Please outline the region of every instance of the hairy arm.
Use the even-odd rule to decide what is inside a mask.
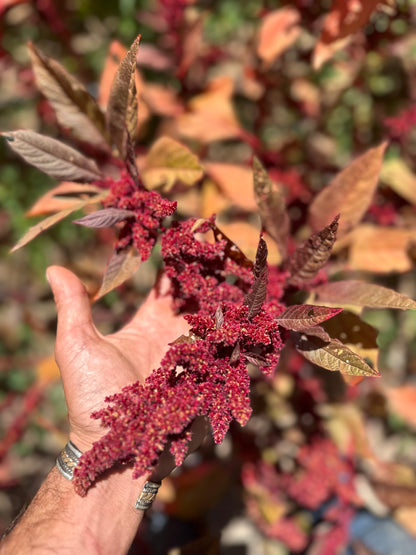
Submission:
[[[75,493],[71,482],[65,479],[56,468],[53,468],[20,521],[0,546],[0,555],[22,555],[26,554],[43,555],[50,553],[56,555],[92,554],[111,555],[127,553],[144,513],[135,509],[134,504],[146,480],[146,476],[132,482],[131,470],[116,471],[104,479],[98,481],[94,487],[90,489],[86,497],[82,498]]]

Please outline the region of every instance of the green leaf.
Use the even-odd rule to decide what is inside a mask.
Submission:
[[[203,176],[203,169],[199,162],[198,157],[192,153],[189,149],[180,143],[168,137],[160,137],[153,145],[150,149],[146,158],[146,165],[143,171],[142,176],[145,185],[148,189],[152,189],[162,187],[164,191],[168,191],[173,187],[176,182],[181,182],[187,185],[193,185]]]
[[[339,341],[333,338],[328,344],[318,338],[304,335],[305,334],[295,334],[297,338],[296,348],[301,355],[314,364],[331,371],[338,371],[343,374],[358,376],[380,376],[379,372],[370,366],[358,355],[345,346]]]

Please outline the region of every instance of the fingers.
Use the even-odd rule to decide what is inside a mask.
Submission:
[[[50,284],[54,297],[57,309],[58,317],[58,325],[57,336],[70,338],[73,340],[95,330],[92,318],[89,298],[86,289],[78,277],[68,270],[62,267],[56,266],[52,266],[47,269],[47,278]]]

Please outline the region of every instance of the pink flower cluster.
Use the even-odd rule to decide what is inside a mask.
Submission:
[[[416,125],[416,106],[414,105],[402,111],[396,116],[385,118],[383,123],[387,126],[389,130],[392,137],[401,139],[406,138],[406,136]]]
[[[123,222],[115,248],[117,252],[129,246],[135,246],[139,251],[142,261],[148,260],[159,233],[162,228],[162,222],[165,217],[170,216],[176,211],[177,203],[164,199],[157,191],[148,191],[144,187],[136,185],[133,180],[128,174],[123,174],[121,179],[112,183],[109,196],[105,200],[105,206],[134,212],[136,217]]]
[[[282,473],[274,465],[263,463],[259,466],[248,464],[244,467],[242,476],[244,485],[248,493],[247,508],[250,515],[266,536],[283,541],[293,553],[304,550],[310,538],[301,525],[301,521],[305,522],[305,510],[322,512],[322,522],[331,523],[331,527],[321,534],[315,534],[315,540],[320,546],[319,553],[336,554],[339,548],[345,545],[348,534],[348,527],[356,506],[360,501],[355,492],[353,484],[354,471],[351,461],[342,458],[334,444],[328,439],[317,438],[309,444],[301,447],[297,457],[298,469],[293,473]],[[268,522],[261,509],[263,505],[277,509],[281,515]]]
[[[175,300],[177,309],[186,312],[194,312],[200,310],[210,313],[216,310],[218,303],[226,300],[239,303],[250,286],[253,279],[251,268],[240,266],[226,255],[226,241],[222,240],[212,243],[197,239],[196,234],[206,234],[214,228],[214,215],[210,220],[206,220],[198,225],[196,218],[180,223],[175,223],[162,237],[162,255],[164,260],[166,275],[170,278],[172,285],[172,295]]]

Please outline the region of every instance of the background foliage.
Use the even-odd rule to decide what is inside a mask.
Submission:
[[[138,91],[141,97],[136,137],[146,178],[173,190],[182,216],[208,217],[215,211],[222,228],[252,260],[258,240],[259,223],[253,191],[250,161],[253,152],[261,158],[271,177],[284,190],[295,242],[306,239],[310,231],[304,216],[314,196],[356,157],[388,139],[382,167],[375,172],[379,185],[364,218],[336,242],[330,270],[333,276],[370,280],[415,298],[414,259],[416,184],[415,153],[414,64],[416,4],[412,1],[382,2],[314,2],[307,0],[292,2],[201,2],[160,0],[157,4],[131,1],[109,2],[30,2],[8,1],[1,3],[0,88],[0,129],[32,129],[67,141],[68,133],[57,125],[52,109],[36,90],[26,45],[28,40],[59,61],[105,103],[114,58],[121,57],[123,47],[110,42],[115,39],[128,46],[140,31]],[[342,553],[346,548],[355,553],[414,553],[416,490],[415,408],[415,312],[365,311],[362,317],[378,330],[379,363],[372,328],[361,329],[352,343],[371,346],[363,354],[380,368],[382,379],[346,385],[341,377],[309,365],[287,348],[273,383],[258,381],[251,397],[256,414],[244,430],[234,426],[221,448],[208,443],[174,478],[167,480],[160,497],[164,510],[149,516],[135,548],[157,554],[200,537],[199,551],[213,549],[222,529],[222,552],[243,541],[253,553]],[[55,310],[44,276],[46,266],[55,262],[72,268],[93,292],[97,290],[111,250],[112,231],[93,232],[62,222],[11,257],[8,252],[29,227],[25,213],[54,182],[22,162],[2,143],[0,176],[1,220],[0,305],[1,371],[0,511],[2,528],[34,492],[66,437],[65,405],[53,357]],[[95,318],[103,332],[111,331],[129,318],[154,279],[157,261],[151,259],[126,286],[103,297],[95,306]],[[205,176],[190,187],[174,172],[150,172],[149,147],[164,134],[186,143],[204,164]],[[271,244],[270,259],[278,264],[282,252]],[[314,447],[307,441],[318,426],[321,439]],[[356,324],[351,319],[339,333],[351,334]]]

